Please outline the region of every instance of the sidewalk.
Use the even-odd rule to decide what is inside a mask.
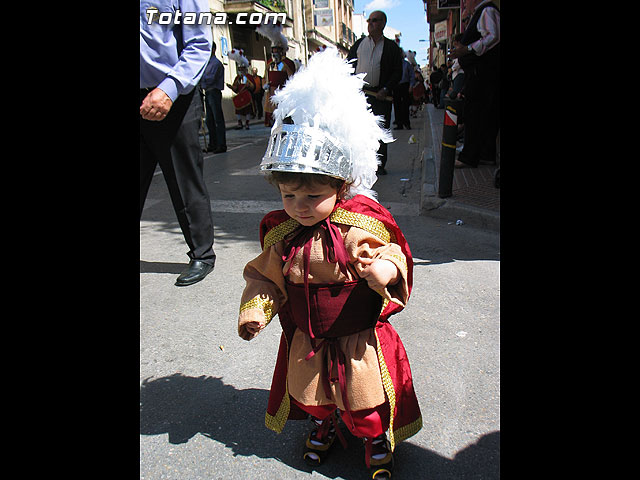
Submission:
[[[421,196],[421,210],[423,214],[441,218],[456,218],[473,225],[499,231],[500,227],[500,189],[495,187],[494,180],[497,165],[480,165],[476,168],[455,168],[452,189],[452,196],[447,198],[439,198],[438,193],[438,187],[442,145],[441,147],[444,118],[444,109],[437,109],[431,103],[424,106],[425,128],[425,146],[422,165],[423,173],[423,180]]]

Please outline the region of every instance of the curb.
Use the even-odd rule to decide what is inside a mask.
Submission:
[[[430,108],[426,107],[427,115],[425,119],[429,124],[429,129],[425,128],[425,147],[422,153],[422,179],[420,197],[420,214],[437,218],[455,221],[461,219],[465,224],[500,232],[500,213],[463,203],[452,198],[442,198],[438,197],[439,161],[439,156],[434,149],[433,139],[438,137],[434,131],[434,123],[431,118]]]

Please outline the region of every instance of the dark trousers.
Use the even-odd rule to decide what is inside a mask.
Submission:
[[[206,90],[206,94],[205,96],[207,109],[206,110],[206,122],[209,133],[209,149],[224,148],[226,149],[226,132],[225,121],[222,108],[222,92],[217,89],[211,88]]]
[[[258,92],[259,93],[253,94],[253,95],[257,110],[257,119],[261,119],[263,115],[263,103],[264,89],[263,91],[261,87]]]
[[[213,250],[214,230],[209,197],[203,174],[203,156],[199,142],[198,133],[202,109],[200,95],[194,95],[195,88],[190,94],[178,96],[164,121],[148,121],[140,118],[140,218],[141,218],[146,197],[157,165],[159,164],[166,182],[175,213],[186,242],[190,250],[187,254],[191,260],[199,260],[213,265],[215,261],[215,254]],[[140,105],[148,91],[140,89]]]
[[[392,105],[392,101],[379,100],[369,94],[366,97],[374,115],[378,116],[380,115],[384,117],[384,124],[381,126],[386,129],[389,129],[391,119]],[[377,151],[381,163],[380,167],[384,169],[387,162],[387,144],[380,141],[380,146],[378,152]]]
[[[439,104],[441,94],[440,92],[440,88],[435,86],[432,86],[432,103],[438,108]]]
[[[478,167],[480,160],[492,163],[496,161],[496,139],[500,124],[500,95],[499,72],[494,70],[478,68],[465,71],[465,96],[464,119],[464,146],[458,160],[473,167]]]
[[[399,126],[404,126],[408,128],[410,127],[409,112],[410,99],[409,94],[409,83],[401,83],[394,90],[394,107],[395,123]]]

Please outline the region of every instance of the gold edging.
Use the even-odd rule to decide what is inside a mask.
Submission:
[[[265,426],[271,430],[279,434],[281,433],[288,419],[290,411],[290,397],[288,391],[288,366],[285,381],[285,390],[283,398],[275,416],[271,415],[267,412],[265,412]],[[288,364],[288,357],[289,347],[288,340],[284,334],[283,337],[287,347],[287,366]]]
[[[378,237],[386,243],[392,242],[396,242],[395,235],[385,227],[383,222],[367,215],[349,211],[339,207],[329,216],[332,222],[339,223],[360,228]],[[263,245],[263,250],[282,240],[289,234],[301,225],[301,224],[292,218],[289,219],[277,225],[268,231],[264,238]]]
[[[263,244],[264,244],[263,250],[265,250],[271,246],[282,240],[289,234],[301,225],[301,224],[292,218],[291,218],[277,225],[267,232],[264,238]]]
[[[422,420],[422,416],[421,416],[413,422],[397,429],[394,433],[397,444],[416,434],[421,430],[423,425]]]
[[[286,386],[284,396],[278,410],[274,416],[270,415],[267,411],[265,414],[265,426],[271,430],[279,434],[281,433],[287,421],[290,411],[290,402],[288,390],[288,386]]]
[[[246,310],[255,308],[260,310],[264,312],[265,320],[265,327],[269,324],[273,317],[273,302],[267,298],[263,298],[259,295],[241,305],[240,309],[240,313]]]
[[[395,447],[395,433],[393,429],[395,407],[396,403],[396,398],[393,383],[385,361],[377,331],[373,330],[376,336],[377,346],[376,348],[380,367],[381,376],[384,390],[387,396],[389,403],[390,413],[389,438],[391,451],[394,451]]]
[[[339,223],[360,228],[376,236],[381,239],[386,243],[392,242],[396,243],[395,235],[386,228],[383,222],[367,215],[349,211],[341,208],[338,208],[331,214],[330,219],[332,222]]]

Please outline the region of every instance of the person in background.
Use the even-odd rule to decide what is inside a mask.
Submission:
[[[249,62],[242,49],[232,49],[229,53],[229,59],[236,61],[237,74],[234,80],[233,84],[226,84],[236,94],[233,99],[234,106],[238,121],[238,125],[234,128],[237,130],[244,128],[249,130],[249,120],[250,116],[255,116],[256,109],[253,97],[256,87],[253,78],[248,72],[249,66]],[[243,127],[243,121],[245,122]]]
[[[402,59],[401,50],[395,41],[387,38],[382,34],[387,22],[387,17],[384,12],[376,10],[371,12],[367,20],[369,36],[359,38],[351,48],[347,56],[348,60],[355,59],[355,74],[366,73],[364,79],[367,84],[362,90],[367,94],[367,99],[375,115],[380,115],[384,117],[384,128],[389,128],[391,120],[392,102],[392,94],[402,77]],[[386,175],[387,153],[387,144],[381,141],[378,152],[381,163],[377,175]]]
[[[476,167],[480,164],[496,164],[496,140],[500,125],[500,13],[496,5],[488,0],[484,0],[476,6],[458,46],[451,53],[451,58],[457,58],[465,73],[465,113],[464,146],[455,163],[456,168],[469,167]]]
[[[440,68],[442,75],[439,85],[440,97],[437,108],[442,109],[445,107],[444,103],[445,97],[450,85],[448,68],[446,64],[442,64]]]
[[[451,69],[451,76],[452,80],[450,88],[447,94],[450,99],[461,98],[464,85],[464,71],[459,63],[459,59],[455,58],[452,64]],[[457,34],[454,39],[453,42],[454,49],[463,45],[460,42],[464,34]]]
[[[216,50],[216,44],[212,41],[212,50],[210,59],[204,72],[200,84],[201,88],[205,91],[206,113],[206,123],[209,134],[209,145],[205,151],[213,153],[223,153],[227,151],[225,121],[222,106],[222,91],[224,88],[224,66],[220,60],[215,56]]]
[[[149,12],[141,1],[140,12],[140,108],[140,219],[142,215],[145,201],[157,164],[161,168],[182,233],[188,246],[189,267],[176,279],[176,286],[188,286],[203,280],[214,268],[216,256],[213,249],[214,229],[209,194],[204,180],[203,159],[198,133],[202,110],[200,95],[195,95],[197,85],[211,56],[212,44],[212,29],[205,24],[188,25],[184,24],[160,25],[158,9]],[[182,12],[210,12],[207,0],[176,0],[176,4]]]
[[[288,41],[282,32],[283,26],[278,23],[273,24],[267,23],[259,25],[256,29],[256,32],[271,41],[271,57],[267,60],[263,90],[265,91],[264,106],[264,125],[271,127],[273,124],[272,114],[275,107],[271,101],[277,90],[283,87],[289,78],[293,76],[296,71],[296,66],[294,62],[286,56],[288,48]]]
[[[401,80],[394,91],[394,102],[395,122],[397,126],[394,130],[400,130],[404,128],[411,129],[409,114],[410,99],[409,94],[410,86],[415,82],[413,72],[413,67],[406,57],[406,53],[402,50],[402,67],[403,67]]]
[[[258,75],[258,71],[256,67],[254,67],[250,70],[255,81],[256,89],[253,94],[256,107],[257,111],[257,119],[261,119],[263,116],[263,98],[264,94],[263,83],[263,79]]]
[[[440,88],[439,86],[442,79],[442,72],[439,68],[434,65],[433,70],[429,78],[431,87],[432,99],[433,105],[437,108],[439,107],[440,93]]]

